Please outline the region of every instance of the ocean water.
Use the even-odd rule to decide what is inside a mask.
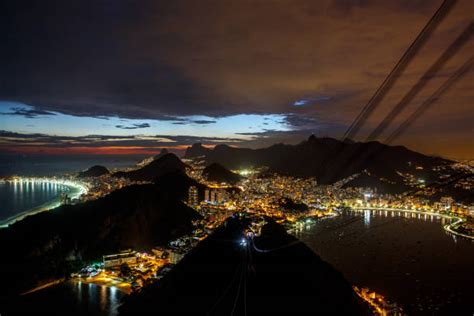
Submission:
[[[88,155],[54,155],[50,156],[42,155],[24,155],[0,154],[0,177],[15,175],[24,176],[56,176],[66,174],[76,173],[84,170],[94,165],[102,165],[112,170],[132,166],[145,157],[142,155]]]
[[[360,287],[366,287],[398,303],[408,315],[471,315],[474,311],[474,287],[474,274],[472,270],[474,263],[474,242],[451,235],[442,228],[446,220],[431,216],[397,216],[396,212],[373,212],[367,211],[363,213],[353,212],[345,212],[340,216],[323,220],[295,235],[304,242],[324,260],[328,262],[343,274],[349,282]]]
[[[78,316],[82,315],[113,316],[118,315],[118,308],[122,299],[126,294],[114,287],[108,287],[100,285],[87,284],[71,280],[33,293],[18,297],[8,302],[6,308],[5,315],[59,315]]]
[[[73,174],[86,169],[94,165],[103,165],[111,170],[132,166],[142,159],[144,156],[107,156],[87,155],[67,156],[56,155],[52,156],[38,155],[16,155],[0,154],[0,177],[5,177],[14,175],[23,176],[34,176],[38,177],[59,176],[67,174]],[[74,194],[77,188],[67,186],[48,182],[18,182],[0,181],[0,221],[2,225],[6,223],[6,220],[33,210],[49,208],[53,206],[57,206],[62,192],[66,192],[70,196]]]
[[[74,194],[77,189],[72,187],[56,183],[49,182],[5,181],[0,181],[0,221],[6,220],[6,219],[25,212],[29,210],[43,206],[45,207],[49,204],[54,204],[55,202],[59,202],[61,193],[63,192],[69,195]]]

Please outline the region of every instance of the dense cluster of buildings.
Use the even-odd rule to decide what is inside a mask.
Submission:
[[[145,285],[163,277],[166,273],[170,271],[172,265],[176,264],[185,256],[183,251],[175,251],[174,248],[164,248],[158,247],[152,249],[150,253],[144,252],[140,252],[129,249],[113,254],[104,255],[102,261],[93,263],[83,268],[77,273],[73,273],[72,277],[84,282],[95,283],[120,287],[124,290],[138,290]]]
[[[228,201],[230,197],[230,193],[225,190],[227,189],[221,188],[209,188],[204,190],[204,197],[203,202],[207,204],[218,205],[224,205]],[[191,206],[196,207],[200,204],[199,193],[197,186],[190,186],[188,192],[188,198],[187,203]]]
[[[406,194],[384,194],[378,193],[376,188],[348,187],[344,185],[360,175],[356,174],[331,185],[321,185],[313,178],[297,178],[275,174],[266,173],[261,177],[258,171],[246,172],[246,177],[235,186],[237,190],[230,194],[228,184],[207,183],[208,187],[204,193],[199,194],[197,187],[190,187],[188,203],[195,208],[208,220],[215,224],[221,222],[232,212],[245,212],[285,219],[286,221],[296,223],[301,219],[325,216],[333,214],[335,209],[357,207],[415,210],[419,212],[454,214],[458,216],[469,217],[474,215],[474,210],[471,206],[467,206],[456,202],[451,196],[442,196],[438,201],[434,202],[422,196]],[[424,188],[424,184],[415,177],[407,174],[403,174],[406,184],[416,188]],[[198,166],[190,170],[188,174],[199,181],[204,181],[201,174],[202,166]],[[291,201],[290,206],[295,205],[294,211],[281,206],[282,199]],[[306,205],[305,210],[295,207],[299,205]]]
[[[225,183],[215,183],[206,181],[202,175],[203,165],[192,165],[192,161],[187,161],[193,167],[186,170],[188,175],[204,185],[199,187],[193,185],[189,187],[186,203],[202,215],[202,219],[194,221],[194,232],[171,242],[167,248],[157,248],[152,250],[152,254],[140,254],[133,252],[104,256],[101,277],[116,279],[121,272],[120,267],[126,264],[130,269],[126,278],[121,278],[139,288],[148,278],[158,278],[169,270],[169,266],[178,262],[184,254],[197,245],[199,241],[207,237],[229,217],[236,213],[249,213],[263,219],[266,215],[291,225],[290,229],[297,231],[299,226],[311,222],[315,218],[334,215],[336,210],[344,208],[380,208],[413,210],[424,212],[450,214],[455,213],[466,217],[474,215],[473,209],[459,203],[449,196],[443,196],[439,201],[433,202],[415,195],[379,194],[376,189],[344,186],[359,175],[359,173],[330,185],[321,185],[313,178],[302,179],[265,172],[265,176],[261,176],[258,170],[247,170],[238,173],[246,175],[238,184],[231,186]],[[126,179],[112,177],[107,175],[96,178],[87,179],[88,193],[82,197],[84,200],[97,198],[115,190],[136,183]],[[357,293],[383,310],[397,310],[397,307],[386,302],[380,296],[365,289],[359,289]],[[402,174],[406,185],[419,188],[425,187],[417,178],[407,174]],[[459,227],[462,233],[474,235],[474,225],[472,221],[463,222]],[[471,180],[467,179],[461,184],[467,188],[472,187]],[[287,202],[285,206],[281,205],[283,201]],[[65,204],[68,196],[64,196]],[[254,233],[259,233],[257,228]]]

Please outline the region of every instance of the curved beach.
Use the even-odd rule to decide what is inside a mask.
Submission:
[[[44,178],[28,178],[24,180],[14,178],[16,179],[0,180],[1,182],[19,183],[26,182],[54,184],[59,185],[67,189],[68,196],[72,199],[79,198],[83,194],[87,193],[87,189],[85,185],[77,182],[67,180],[63,180]],[[8,217],[0,220],[0,228],[4,228],[14,223],[23,219],[28,216],[53,209],[61,205],[60,196],[56,196],[56,197],[30,209],[18,213]]]

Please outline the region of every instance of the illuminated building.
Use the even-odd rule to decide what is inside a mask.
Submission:
[[[218,190],[216,193],[216,202],[220,204],[220,203],[224,203],[227,199],[227,196],[226,191],[222,190]]]
[[[446,197],[441,197],[440,201],[443,206],[446,210],[450,210],[454,201],[453,198],[452,198],[448,196],[444,196]]]
[[[130,264],[128,263],[136,263],[137,259],[135,251],[131,251],[129,252],[125,252],[117,254],[107,255],[103,256],[103,263],[105,268],[106,268],[119,266],[124,263]]]
[[[188,192],[188,204],[192,206],[197,206],[199,202],[198,195],[198,190],[196,186],[190,186]]]
[[[177,264],[184,256],[183,254],[172,251],[169,256],[170,263],[175,264]]]
[[[216,204],[220,204],[225,203],[228,199],[229,198],[228,194],[225,190],[221,189],[215,190],[217,189],[214,189],[210,190],[205,190],[204,199],[205,203]]]
[[[210,193],[210,203],[215,203],[216,201],[216,191],[214,190],[213,189]]]

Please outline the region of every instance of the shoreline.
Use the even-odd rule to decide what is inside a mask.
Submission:
[[[438,213],[434,212],[426,212],[408,209],[385,208],[377,207],[351,207],[352,210],[359,212],[365,210],[376,210],[394,212],[414,213],[415,214],[435,216],[438,217],[453,220],[453,222],[447,225],[443,225],[443,229],[447,232],[453,235],[472,240],[474,240],[474,236],[472,236],[457,232],[455,229],[457,225],[465,221],[464,219],[458,216],[443,214]]]
[[[27,295],[41,291],[64,283],[69,282],[77,284],[92,284],[98,286],[104,286],[108,288],[114,288],[121,292],[125,295],[129,295],[132,293],[131,284],[124,282],[117,282],[112,285],[110,281],[106,281],[102,279],[93,278],[87,279],[89,278],[63,278],[56,280],[43,284],[24,292],[19,294],[21,296]]]
[[[20,294],[20,296],[26,295],[40,291],[45,289],[62,283],[66,281],[65,280],[64,278],[56,280],[44,284],[36,287]]]
[[[61,204],[58,196],[57,197],[49,201],[42,203],[42,204],[6,218],[1,220],[0,221],[0,229],[6,228],[15,223],[22,220],[28,216],[33,215],[53,209],[59,207]],[[86,193],[87,193],[87,189],[84,185],[67,180],[62,180],[43,178],[27,178],[33,181],[39,181],[49,183],[56,183],[62,185],[66,187],[73,192],[71,194],[71,199],[75,199]],[[13,183],[19,180],[8,180],[2,179],[0,182],[8,182]]]

